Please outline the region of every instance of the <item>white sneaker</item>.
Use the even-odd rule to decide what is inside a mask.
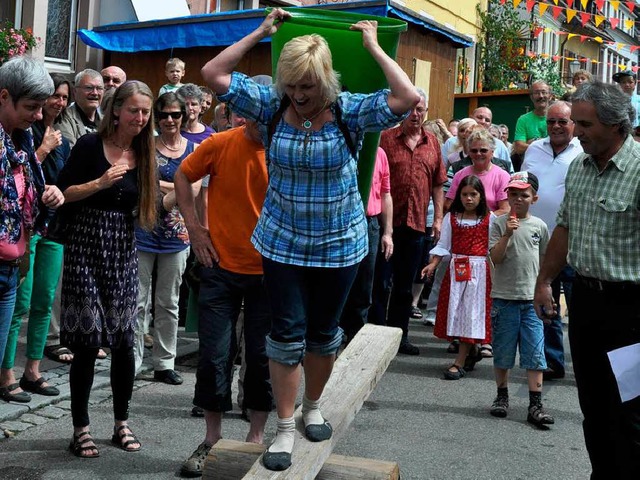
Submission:
[[[426,326],[434,326],[435,324],[435,312],[427,311],[423,318],[423,325]]]

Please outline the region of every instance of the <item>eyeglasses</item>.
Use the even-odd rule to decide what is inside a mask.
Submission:
[[[104,91],[104,87],[102,86],[97,86],[88,85],[84,86],[80,86],[76,88],[78,88],[85,91],[85,92],[90,93],[95,90],[99,92],[103,92]]]
[[[173,120],[177,120],[179,119],[183,116],[182,112],[158,112],[158,119],[161,120],[165,120],[169,118],[170,116]]]
[[[485,148],[482,148],[478,149],[469,149],[470,153],[476,154],[481,153],[481,154],[485,154],[489,152],[489,149]]]
[[[565,126],[569,124],[570,122],[570,120],[566,119],[547,119],[546,122],[547,125],[552,126],[556,124],[556,123],[562,126]]]

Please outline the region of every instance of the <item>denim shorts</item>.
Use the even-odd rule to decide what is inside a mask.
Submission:
[[[358,264],[346,267],[336,268],[308,267],[284,264],[263,258],[264,278],[273,318],[271,331],[266,340],[266,352],[269,359],[287,365],[296,365],[301,362],[306,351],[323,356],[335,354],[342,343],[343,333],[339,325],[339,320],[358,269]]]
[[[516,351],[519,347],[520,359],[520,367],[527,370],[545,370],[547,366],[544,353],[544,330],[542,321],[535,312],[532,301],[508,300],[493,298],[491,311],[493,358],[494,366],[503,369],[512,369],[515,364]]]

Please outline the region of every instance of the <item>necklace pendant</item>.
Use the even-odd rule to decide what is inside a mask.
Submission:
[[[302,123],[303,128],[308,129],[310,129],[312,127],[312,123],[311,120],[307,119]]]

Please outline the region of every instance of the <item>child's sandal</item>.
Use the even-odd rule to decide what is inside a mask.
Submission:
[[[114,427],[114,433],[112,437],[112,442],[114,445],[127,452],[138,452],[141,448],[141,444],[128,425],[122,425],[118,427]],[[129,448],[129,446],[134,444],[138,444],[138,446],[133,448]],[[128,432],[125,432],[125,428],[129,430]]]
[[[89,430],[73,435],[73,440],[70,442],[69,449],[74,455],[80,458],[96,458],[100,456],[100,454],[94,442]],[[95,453],[85,454],[91,451]],[[89,445],[90,442],[93,445]]]
[[[461,367],[455,364],[452,364],[448,369],[444,371],[444,379],[449,380],[458,380],[465,376],[466,373],[463,367]],[[455,371],[451,371],[451,369],[455,369]]]

